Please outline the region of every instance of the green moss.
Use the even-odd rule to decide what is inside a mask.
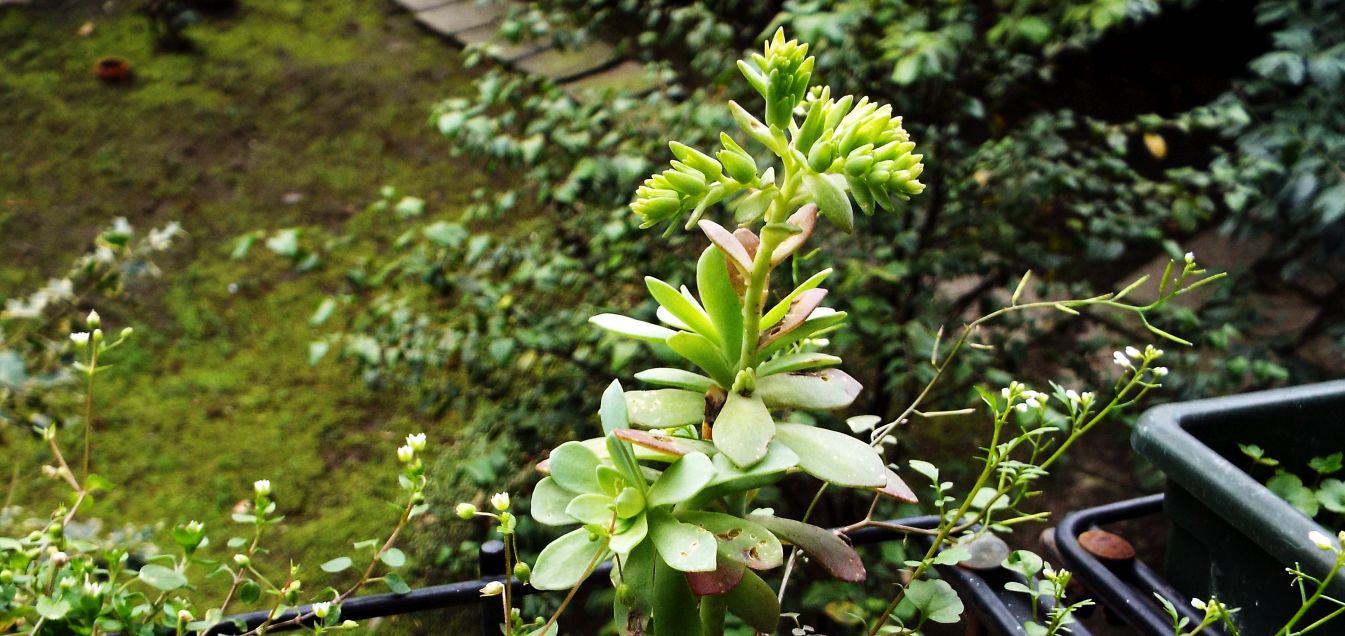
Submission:
[[[210,17],[189,32],[200,50],[192,54],[155,53],[144,18],[123,6],[105,14],[101,3],[20,6],[0,9],[0,140],[0,254],[0,297],[61,272],[99,226],[125,215],[140,228],[180,219],[189,235],[164,258],[162,279],[134,285],[123,302],[99,307],[108,326],[135,326],[133,342],[109,357],[113,369],[98,377],[94,470],[119,485],[88,512],[113,527],[199,519],[211,527],[212,556],[226,557],[232,506],[249,495],[253,479],[271,478],[286,522],[273,541],[272,567],[300,559],[313,583],[338,583],[316,565],[349,549],[351,543],[385,533],[397,514],[384,504],[397,496],[394,450],[406,433],[423,430],[445,446],[459,423],[451,418],[431,421],[400,397],[367,389],[339,363],[308,367],[304,348],[318,333],[306,319],[341,273],[296,276],[288,264],[260,247],[242,263],[228,260],[232,238],[245,231],[304,225],[373,233],[393,231],[361,211],[385,182],[428,200],[430,213],[450,215],[491,178],[478,168],[450,160],[447,144],[424,126],[432,102],[460,92],[468,83],[454,49],[424,32],[390,2],[257,0],[229,15]],[[93,61],[105,54],[123,55],[134,64],[135,79],[124,85],[105,85],[92,76]],[[36,513],[63,495],[57,483],[35,482],[16,499]],[[39,463],[51,460],[37,444],[26,444],[19,455],[35,480]],[[202,580],[202,597],[221,591],[223,578]],[[65,448],[78,448],[79,434],[71,430],[62,437]],[[89,38],[75,35],[86,19],[96,26]],[[367,247],[356,246],[341,256],[358,259]],[[302,195],[298,203],[284,204],[288,192]]]

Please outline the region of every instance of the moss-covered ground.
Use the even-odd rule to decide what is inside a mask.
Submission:
[[[289,264],[259,246],[243,261],[229,258],[234,238],[245,231],[306,225],[378,234],[381,223],[365,208],[385,183],[428,200],[428,214],[450,217],[487,178],[477,167],[450,159],[447,144],[424,123],[433,101],[467,91],[469,78],[454,49],[421,29],[389,0],[249,0],[190,29],[195,52],[157,52],[137,2],[52,1],[0,8],[0,297],[8,297],[63,271],[73,257],[87,249],[97,228],[122,215],[141,229],[178,219],[189,235],[160,259],[163,275],[134,285],[122,301],[98,307],[108,325],[136,327],[132,343],[109,357],[115,368],[97,378],[94,470],[119,485],[85,516],[103,519],[108,527],[199,519],[212,528],[216,555],[223,555],[229,512],[259,478],[271,478],[287,521],[273,542],[275,564],[303,555],[307,575],[318,580],[317,564],[387,529],[396,514],[384,503],[397,495],[394,450],[405,433],[423,430],[440,443],[453,435],[453,415],[432,420],[394,393],[373,393],[342,364],[307,365],[306,345],[317,333],[307,318],[340,273],[297,276]],[[39,446],[22,444],[0,461],[19,464],[22,476],[15,500],[35,513],[50,509],[61,489],[39,477],[38,466],[51,460]],[[134,65],[134,80],[113,86],[93,78],[94,61],[104,55],[122,55]]]

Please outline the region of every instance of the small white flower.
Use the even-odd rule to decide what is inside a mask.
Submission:
[[[85,346],[89,341],[91,335],[87,332],[74,332],[69,336],[72,343],[79,346]]]
[[[193,621],[194,617],[192,613],[184,608],[179,610],[177,614],[177,618],[180,623],[187,623]]]
[[[410,447],[413,451],[419,452],[424,450],[426,446],[426,435],[423,433],[418,433],[416,434],[408,435],[406,438],[406,445]]]
[[[67,563],[69,560],[67,553],[60,551],[56,551],[50,555],[50,560],[55,566],[60,567]]]
[[[1072,389],[1068,389],[1065,393],[1067,399],[1071,402],[1078,403],[1081,399],[1079,393]]]
[[[506,492],[500,492],[494,494],[490,499],[492,507],[501,512],[508,510],[510,506],[510,495]]]
[[[271,482],[265,478],[254,482],[254,491],[257,496],[268,496],[272,491]]]
[[[1094,399],[1094,392],[1082,392],[1080,395],[1081,402],[1087,403],[1091,403]]]
[[[1184,256],[1184,261],[1187,263],[1193,263],[1195,259],[1194,252],[1192,251],[1187,251]]]
[[[196,520],[192,520],[185,526],[187,530],[193,533],[197,533],[201,532],[204,528],[204,524]]]
[[[1161,378],[1168,375],[1169,371],[1166,367],[1157,367],[1153,369],[1154,376]]]
[[[1309,533],[1308,538],[1317,548],[1324,550],[1329,550],[1333,549],[1333,545],[1328,537],[1315,530]]]
[[[1142,353],[1138,349],[1133,346],[1127,346],[1125,349],[1125,353],[1128,357],[1133,359],[1142,357]]]
[[[236,554],[233,556],[233,560],[239,567],[247,567],[250,563],[250,559],[247,555],[243,554]]]
[[[1130,367],[1132,363],[1130,359],[1121,351],[1115,351],[1113,354],[1113,362],[1119,366],[1126,367]]]
[[[325,619],[329,615],[332,603],[328,602],[318,602],[312,604],[312,611],[315,616],[320,619]]]
[[[1207,606],[1205,601],[1198,598],[1191,598],[1191,604],[1193,608],[1200,610],[1205,610]]]
[[[1008,398],[1010,397],[1010,389],[1006,387],[1001,389],[1001,396],[1007,399]]]
[[[481,589],[480,594],[483,597],[496,596],[501,595],[504,591],[504,586],[502,582],[498,581],[492,581],[488,583]]]
[[[102,595],[106,587],[101,583],[86,579],[83,585],[83,591],[85,596],[98,597]]]
[[[404,463],[409,463],[414,460],[415,452],[410,446],[403,445],[397,449],[397,456],[400,461]]]

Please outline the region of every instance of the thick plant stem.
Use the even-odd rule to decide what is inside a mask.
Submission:
[[[724,634],[727,606],[723,596],[713,595],[702,596],[699,610],[703,636],[720,636]]]
[[[779,233],[762,230],[761,241],[752,263],[752,270],[743,301],[743,338],[741,352],[735,372],[751,367],[758,348],[763,299],[767,289],[772,268],[771,261],[775,250],[784,239]],[[786,160],[784,164],[784,185],[776,198],[771,204],[766,215],[766,224],[779,223],[786,219],[787,207],[798,188],[797,180],[791,176],[797,171],[791,169],[791,162]]]

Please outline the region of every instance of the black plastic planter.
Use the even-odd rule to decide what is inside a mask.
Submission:
[[[1154,495],[1146,497],[1113,503],[1064,515],[1055,530],[1055,544],[1064,567],[1088,590],[1090,595],[1113,616],[1119,619],[1143,636],[1172,636],[1171,619],[1161,607],[1155,595],[1168,599],[1179,612],[1194,624],[1198,624],[1203,616],[1191,607],[1186,596],[1172,587],[1161,575],[1140,559],[1105,562],[1087,551],[1078,539],[1083,533],[1109,524],[1160,515],[1163,507],[1164,495]],[[1208,627],[1205,632],[1213,636],[1223,632]]]
[[[1146,412],[1131,441],[1137,451],[1159,467],[1168,478],[1164,508],[1172,522],[1164,575],[1186,598],[1216,596],[1229,606],[1242,608],[1236,619],[1244,634],[1274,634],[1302,604],[1285,568],[1299,562],[1307,573],[1321,578],[1334,563],[1334,554],[1315,547],[1307,536],[1314,530],[1333,538],[1336,533],[1321,527],[1275,495],[1242,470],[1238,443],[1259,445],[1288,467],[1304,467],[1310,458],[1345,449],[1345,380],[1327,383],[1162,406]],[[1329,592],[1337,598],[1345,597],[1345,581],[1336,579]]]

